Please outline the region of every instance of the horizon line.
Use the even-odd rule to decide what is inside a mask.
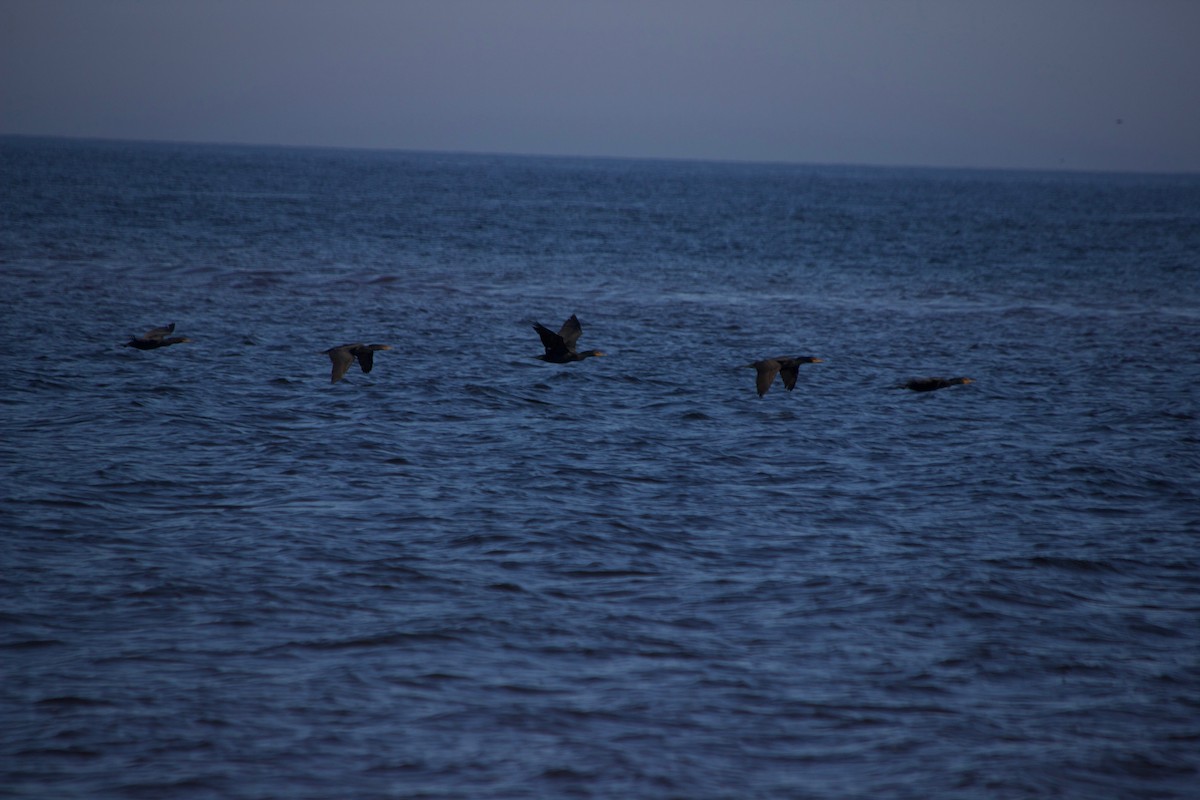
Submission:
[[[1175,171],[1122,168],[1073,167],[1065,165],[1054,167],[1017,167],[822,161],[807,161],[721,157],[540,153],[533,151],[515,151],[450,149],[446,150],[391,146],[340,145],[193,139],[135,138],[95,135],[42,134],[0,132],[0,139],[34,139],[88,142],[238,148],[261,148],[439,155],[579,160],[629,161],[821,168],[938,171],[975,172],[1095,174],[1099,175],[1200,177],[1200,169]]]

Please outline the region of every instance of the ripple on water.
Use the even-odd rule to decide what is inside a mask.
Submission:
[[[16,794],[94,796],[385,796],[393,795],[686,797],[1071,796],[1191,796],[1194,777],[1197,614],[1195,401],[1196,319],[1174,311],[1194,299],[1175,269],[1198,231],[1138,224],[1145,207],[1194,208],[1194,182],[1133,176],[1029,176],[233,148],[1,142],[10,225],[0,329],[14,340],[57,320],[80,332],[51,358],[0,349],[7,381],[0,427],[4,683],[0,782]],[[543,364],[525,319],[576,314],[608,357],[565,366]],[[773,351],[822,356],[795,389],[755,397],[751,371],[734,367]],[[359,338],[396,346],[373,370],[330,384],[324,347]],[[170,318],[197,341],[160,352],[130,352],[123,337]],[[977,383],[925,396],[894,390],[897,379],[922,374],[970,374]],[[549,267],[587,277],[566,288],[542,285]]]

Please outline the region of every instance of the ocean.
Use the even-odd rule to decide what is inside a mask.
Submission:
[[[1200,789],[1200,176],[908,169],[217,146],[3,137],[0,141],[0,469],[0,798],[1186,798]],[[542,363],[534,319],[554,329],[574,313],[584,326],[579,345],[607,355],[565,365]],[[331,384],[327,348],[347,342],[386,342],[372,369]],[[752,360],[807,355],[795,389],[755,394]],[[192,341],[143,353],[122,343],[167,322]],[[926,375],[972,377],[973,383],[916,394],[897,384]]]

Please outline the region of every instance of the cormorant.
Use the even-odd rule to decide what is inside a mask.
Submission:
[[[582,332],[582,327],[574,313],[562,326],[557,334],[537,322],[533,322],[533,327],[540,337],[545,349],[545,354],[535,357],[541,360],[552,363],[566,363],[580,361],[589,357],[606,355],[602,351],[592,350],[577,352],[576,343]]]
[[[352,363],[357,359],[363,373],[369,373],[373,367],[373,357],[374,351],[392,349],[390,345],[382,344],[373,344],[354,343],[345,344],[323,351],[330,359],[332,364],[331,383],[336,382],[342,378]]]
[[[769,389],[777,375],[782,375],[785,388],[789,391],[793,390],[797,381],[799,365],[807,363],[820,363],[822,359],[814,357],[801,356],[803,357],[777,357],[760,360],[744,366],[756,369],[756,386],[759,397],[763,396]]]
[[[918,392],[925,392],[932,391],[960,384],[968,384],[973,382],[972,378],[964,377],[957,377],[948,379],[939,377],[927,377],[923,378],[912,379],[901,385],[897,388],[904,388]]]
[[[140,337],[136,337],[127,342],[123,346],[135,348],[141,350],[149,350],[167,346],[174,344],[191,342],[191,338],[183,337],[167,336],[175,330],[175,323],[170,323],[169,325],[152,329]]]

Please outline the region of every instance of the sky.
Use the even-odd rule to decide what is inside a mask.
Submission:
[[[987,168],[1200,172],[1200,3],[1195,0],[327,0],[0,0],[0,134],[472,152]]]

